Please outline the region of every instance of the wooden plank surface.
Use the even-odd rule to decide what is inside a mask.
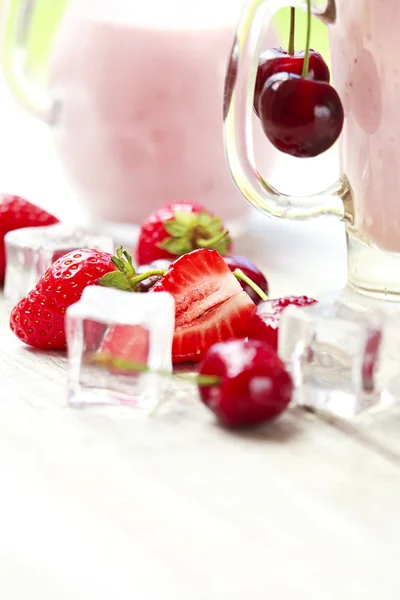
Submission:
[[[69,409],[65,402],[65,357],[35,352],[23,347],[7,330],[7,309],[0,299],[0,479],[2,483],[0,502],[0,592],[8,600],[30,597],[44,599],[101,598],[233,599],[300,598],[317,600],[399,598],[400,582],[396,574],[400,548],[400,472],[397,462],[363,441],[302,411],[294,410],[275,424],[247,434],[232,434],[221,429],[191,393],[183,394],[154,417],[145,420],[116,412],[109,414]]]

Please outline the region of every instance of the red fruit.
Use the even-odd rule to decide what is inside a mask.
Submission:
[[[85,287],[95,284],[102,276],[117,269],[112,262],[110,254],[91,249],[82,249],[68,253],[56,261],[40,279],[35,288],[26,297],[21,300],[11,312],[10,327],[20,340],[31,346],[44,349],[65,349],[66,343],[64,321],[66,309],[79,300]]]
[[[259,304],[254,311],[249,321],[247,333],[249,339],[260,340],[266,342],[276,351],[278,347],[278,335],[281,313],[287,306],[292,305],[300,307],[305,307],[315,303],[317,301],[306,296],[295,297],[294,296],[268,300]]]
[[[89,319],[84,319],[83,324],[83,339],[85,347],[85,353],[96,353],[101,345],[102,341],[107,330],[107,324],[97,321]]]
[[[279,73],[269,78],[262,89],[258,105],[261,124],[267,137],[278,150],[290,155],[301,158],[314,157],[329,149],[339,136],[342,130],[344,119],[344,113],[340,97],[334,88],[326,83],[304,79],[295,74]]]
[[[101,345],[101,352],[108,354],[115,358],[123,359],[134,363],[147,364],[149,348],[149,331],[140,325],[116,325],[109,328],[105,336]]]
[[[6,262],[4,240],[5,235],[10,231],[22,228],[51,225],[59,222],[57,218],[49,213],[20,197],[11,195],[0,195],[0,284],[4,281]]]
[[[147,365],[150,341],[148,330],[139,325],[116,325],[110,327],[104,338],[100,348],[101,353],[109,356],[113,359],[119,359],[142,365]],[[135,374],[134,370],[126,371],[113,366],[110,370],[130,375]]]
[[[374,391],[374,387],[375,383],[374,378],[376,369],[379,362],[379,355],[381,347],[382,337],[382,332],[373,330],[368,333],[367,340],[362,368],[363,389],[370,392]]]
[[[266,49],[260,56],[254,94],[254,109],[257,115],[259,115],[258,108],[259,98],[262,90],[267,80],[273,75],[277,73],[292,73],[302,76],[305,51],[297,51],[293,56],[281,48],[277,49]],[[330,75],[329,68],[320,53],[310,49],[309,56],[309,70],[307,78],[316,81],[330,82]]]
[[[232,272],[236,269],[242,270],[246,276],[250,278],[253,282],[259,286],[263,292],[267,295],[269,290],[268,283],[264,275],[250,260],[243,256],[237,255],[227,255],[223,258]],[[251,298],[255,304],[259,304],[262,301],[260,297],[249,285],[242,281],[239,281],[243,289]]]
[[[258,424],[275,418],[287,408],[291,399],[293,388],[292,380],[283,363],[267,344],[258,341],[235,340],[217,344],[210,348],[199,369],[200,375],[215,376],[220,378],[220,383],[212,386],[205,386],[199,385],[200,396],[205,405],[212,410],[222,423],[231,427],[242,427]]]
[[[170,292],[175,298],[175,330],[172,353],[174,362],[199,361],[214,343],[232,338],[246,337],[248,321],[255,305],[245,292],[220,255],[215,250],[199,249],[179,258],[171,265],[168,271],[152,288],[152,292]]]
[[[181,201],[168,204],[155,212],[142,224],[136,249],[136,258],[139,265],[166,258],[172,259],[192,251],[197,248],[212,248],[223,254],[231,247],[231,241],[226,230],[224,234],[224,227],[221,219],[208,212],[202,205],[188,201]]]

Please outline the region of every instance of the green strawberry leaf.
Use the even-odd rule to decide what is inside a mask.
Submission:
[[[214,218],[210,223],[208,227],[208,230],[210,237],[214,237],[218,235],[222,230],[223,232],[223,227],[222,220],[219,218]]]
[[[184,225],[183,224],[176,221],[166,221],[164,224],[164,228],[169,235],[175,238],[181,237],[187,234],[188,232],[188,228]]]
[[[196,227],[196,231],[200,232],[200,237],[205,238],[212,238],[218,236],[223,229],[222,219],[218,217],[213,217],[206,212],[203,212],[198,215],[198,222]]]
[[[157,246],[167,251],[173,255],[179,256],[190,252],[193,250],[193,246],[187,238],[183,237],[179,238],[175,238],[171,237],[172,238],[166,238]]]
[[[116,253],[116,254],[119,259],[123,260],[123,247],[121,246],[117,248]]]
[[[184,226],[186,230],[196,225],[198,217],[198,215],[197,214],[185,211],[174,211],[175,219],[176,222]]]
[[[219,231],[218,235],[213,238],[197,239],[196,242],[197,246],[201,248],[205,248],[217,250],[221,255],[225,254],[231,242],[228,229],[227,230]]]
[[[133,261],[132,257],[129,252],[124,249],[122,252],[123,255],[130,265],[133,266]]]
[[[110,257],[113,263],[119,271],[125,275],[130,278],[135,276],[136,274],[131,255],[121,246],[116,251],[116,256]]]
[[[108,287],[117,289],[125,291],[132,291],[132,287],[131,287],[127,278],[124,274],[119,271],[113,271],[108,273],[98,280],[98,284],[104,287]]]
[[[124,268],[123,261],[115,256],[112,256],[111,259],[112,262],[120,272],[123,272]]]
[[[199,227],[203,227],[208,229],[214,219],[208,212],[204,211],[198,214],[198,223],[197,223]]]
[[[219,243],[215,244],[214,249],[218,251],[220,255],[224,256],[227,252],[231,243],[231,240],[229,236],[228,237],[220,241]]]

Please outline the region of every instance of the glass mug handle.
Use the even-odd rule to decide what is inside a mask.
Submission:
[[[3,71],[6,80],[15,96],[22,106],[35,117],[48,124],[53,123],[56,112],[56,103],[54,99],[46,89],[36,82],[29,68],[28,45],[34,14],[38,0],[19,0],[16,4],[15,0],[2,0],[2,6],[0,10],[0,52]]]
[[[299,197],[282,194],[262,177],[257,167],[254,155],[252,123],[254,90],[257,72],[257,59],[261,54],[268,27],[274,15],[279,9],[290,6],[307,9],[305,0],[251,0],[244,9],[237,29],[226,76],[224,102],[224,138],[226,158],[233,180],[248,202],[268,216],[296,220],[303,220],[321,216],[330,216],[353,223],[353,206],[352,195],[349,183],[345,175],[324,191],[310,196]],[[335,0],[328,0],[328,5],[323,12],[319,10],[316,1],[312,3],[313,13],[326,23],[334,23],[336,18]]]

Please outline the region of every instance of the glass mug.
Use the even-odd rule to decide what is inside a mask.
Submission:
[[[189,199],[203,203],[230,223],[241,224],[249,211],[235,187],[226,168],[223,142],[221,108],[223,98],[225,72],[236,24],[242,7],[242,0],[147,0],[69,0],[51,50],[49,82],[46,90],[40,89],[29,72],[28,45],[37,0],[3,0],[2,27],[2,59],[4,72],[16,95],[29,111],[51,126],[56,150],[66,171],[94,220],[119,223],[139,223],[152,211],[169,201]],[[275,159],[260,129],[255,142],[265,168]]]
[[[285,195],[270,185],[261,175],[254,155],[252,127],[252,105],[258,58],[264,46],[265,32],[274,13],[285,5],[307,9],[306,2],[301,0],[253,0],[247,3],[238,26],[226,79],[224,107],[224,128],[226,156],[233,179],[245,198],[254,206],[271,217],[303,220],[326,215],[346,223],[348,250],[348,285],[358,292],[381,299],[400,301],[400,73],[396,51],[399,47],[400,0],[330,0],[312,2],[314,14],[328,25],[332,59],[333,83],[343,102],[345,113],[345,124],[340,140],[340,160],[342,176],[340,180],[324,191],[307,198]]]

